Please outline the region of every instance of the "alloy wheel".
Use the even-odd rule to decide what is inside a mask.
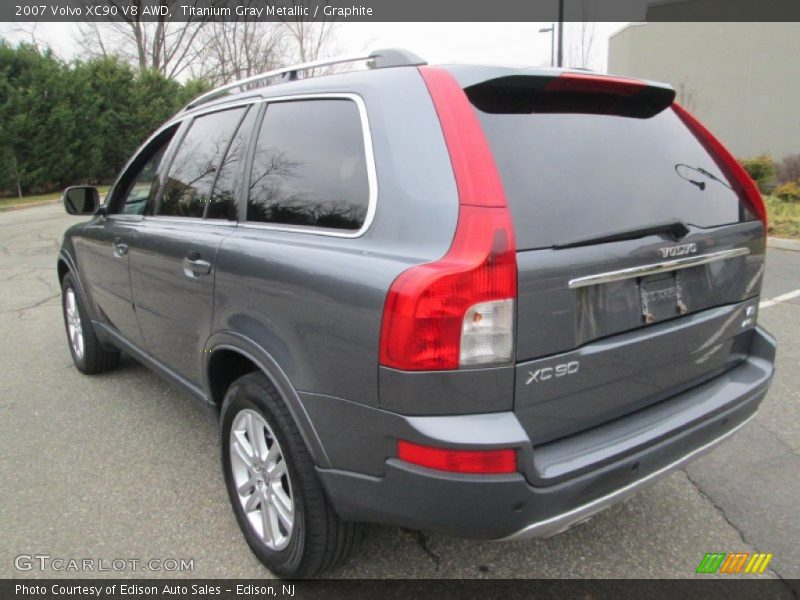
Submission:
[[[295,521],[295,505],[285,457],[275,434],[262,416],[254,410],[244,409],[237,414],[233,421],[229,442],[232,475],[241,506],[253,531],[266,546],[277,551],[284,549],[289,544]]]
[[[69,288],[66,293],[65,304],[65,310],[69,340],[73,351],[75,355],[79,360],[83,358],[84,350],[84,340],[82,324],[80,314],[78,308],[76,295],[73,288]]]

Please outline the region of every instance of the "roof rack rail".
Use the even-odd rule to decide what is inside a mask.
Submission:
[[[277,77],[282,77],[281,82],[296,80],[300,71],[304,71],[319,67],[364,61],[371,61],[370,67],[375,69],[405,66],[418,66],[427,64],[425,60],[406,50],[393,48],[374,51],[367,55],[362,55],[339,57],[297,64],[270,71],[232,82],[214,89],[199,96],[190,102],[183,110],[188,110],[224,96],[234,90],[244,90],[246,86]]]

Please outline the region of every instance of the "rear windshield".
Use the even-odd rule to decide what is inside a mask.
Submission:
[[[513,216],[518,250],[549,247],[620,230],[642,227],[674,219],[703,228],[735,223],[748,218],[736,194],[711,157],[670,108],[648,119],[592,114],[489,114],[476,109],[494,154]]]

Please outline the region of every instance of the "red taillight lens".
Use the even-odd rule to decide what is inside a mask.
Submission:
[[[470,308],[479,303],[498,300],[513,300],[516,296],[517,275],[515,250],[507,209],[463,206],[460,212],[456,235],[450,250],[442,259],[407,270],[395,280],[387,296],[383,317],[380,354],[381,364],[399,369],[420,370],[457,369],[461,363],[461,342],[465,316]],[[511,337],[504,346],[508,355],[477,362],[508,362],[511,358]]]
[[[448,149],[459,195],[460,208],[454,240],[447,254],[439,260],[411,268],[398,276],[388,292],[383,315],[380,348],[380,361],[382,365],[405,370],[435,370],[454,369],[468,365],[509,363],[512,359],[514,306],[517,290],[516,252],[512,224],[500,178],[490,149],[474,111],[462,89],[451,75],[441,69],[422,67],[420,71],[432,97]]]
[[[767,216],[766,207],[756,184],[736,159],[710,131],[692,115],[676,102],[672,106],[674,111],[704,147],[714,160],[740,198],[748,204],[767,228]]]
[[[461,205],[507,207],[505,195],[493,155],[480,123],[468,98],[455,79],[446,71],[433,67],[420,67],[419,71],[430,93],[441,127],[452,165]]]
[[[565,92],[627,96],[640,92],[647,87],[647,83],[639,80],[619,77],[567,72],[560,75],[548,83],[545,89],[549,92]]]
[[[398,443],[398,456],[401,460],[424,467],[445,471],[474,474],[500,474],[517,472],[517,451],[513,449],[483,450],[479,451],[446,449],[420,445],[401,440]]]

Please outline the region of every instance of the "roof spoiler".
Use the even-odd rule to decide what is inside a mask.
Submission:
[[[671,105],[675,97],[675,90],[668,85],[636,79],[567,71],[559,74],[533,75],[511,75],[488,80],[466,87],[465,92],[475,108],[487,113],[523,114],[534,113],[573,113],[614,115],[638,118],[649,118],[659,113]]]

